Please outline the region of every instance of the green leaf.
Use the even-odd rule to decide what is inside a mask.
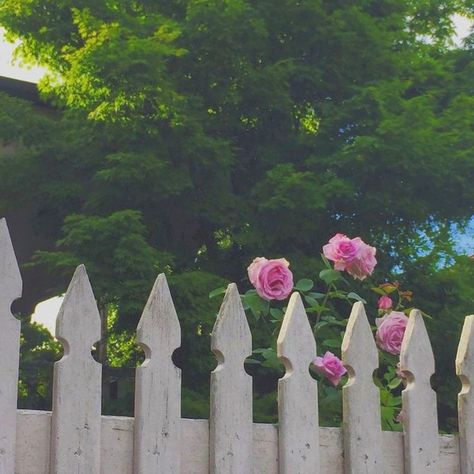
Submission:
[[[347,298],[350,299],[352,299],[358,301],[359,301],[365,304],[367,303],[365,299],[364,299],[356,293],[354,292],[350,292],[347,294]]]
[[[209,294],[209,298],[214,298],[214,297],[225,293],[227,288],[228,287],[219,287],[219,288],[212,290]]]
[[[331,298],[335,298],[347,300],[347,296],[345,292],[340,290],[335,290],[337,291],[333,291],[329,292],[330,299]]]
[[[393,389],[397,388],[401,383],[402,382],[400,378],[397,377],[397,378],[392,379],[387,385],[388,388],[392,390]]]
[[[326,295],[323,293],[315,292],[311,292],[306,295],[316,299],[323,299]]]
[[[281,364],[277,356],[277,354],[275,350],[271,347],[270,348],[266,348],[260,351],[261,354],[265,360],[262,362],[262,366],[267,367],[281,371]]]
[[[295,288],[295,289],[299,291],[304,292],[308,291],[312,289],[314,285],[313,281],[310,279],[308,279],[304,278],[306,279],[301,279],[296,283]]]
[[[424,317],[431,320],[434,318],[432,316],[425,312],[420,310],[420,312],[422,315]]]
[[[309,305],[313,307],[315,307],[319,306],[319,302],[314,298],[311,297],[307,295],[304,295],[304,299],[307,303]]]
[[[340,348],[341,346],[341,341],[337,339],[328,339],[323,341],[322,340],[322,344],[328,347],[333,348]]]
[[[386,293],[383,289],[376,287],[372,287],[371,290],[378,294],[383,296],[387,294]]]
[[[320,329],[329,324],[327,321],[322,321],[318,322],[318,323],[314,325],[314,329],[315,331]]]
[[[329,285],[342,278],[341,273],[338,271],[331,269],[324,269],[326,270],[322,270],[319,274],[319,278],[324,281],[327,285]]]
[[[277,308],[271,308],[270,311],[271,316],[276,320],[279,321],[283,319],[284,313],[281,309]]]
[[[255,290],[248,290],[243,297],[243,301],[245,305],[249,308],[257,319],[258,319],[261,314],[265,315],[268,314],[269,308],[269,302],[263,299],[257,294]]]

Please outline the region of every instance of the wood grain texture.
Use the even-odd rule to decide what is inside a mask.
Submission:
[[[101,403],[101,366],[91,357],[91,347],[101,338],[100,325],[100,317],[85,268],[82,264],[76,270],[67,291],[58,315],[56,326],[56,336],[64,348],[64,357],[54,365],[52,428],[51,447],[51,473],[56,474],[100,474]]]
[[[419,310],[411,310],[402,345],[400,357],[400,368],[407,375],[408,385],[402,392],[402,406],[405,446],[405,469],[407,474],[441,473],[439,465],[439,443],[436,398],[436,394],[431,388],[430,379],[435,369],[433,353],[422,315]]]
[[[161,274],[157,278],[139,323],[137,331],[137,341],[144,348],[146,359],[143,365],[136,370],[135,396],[134,474],[152,474],[157,473],[180,474],[180,460],[182,448],[180,431],[181,405],[181,372],[172,361],[172,354],[181,344],[181,330],[165,275]]]
[[[319,435],[317,382],[309,375],[309,366],[316,356],[316,342],[299,293],[294,293],[290,299],[277,341],[277,355],[284,364],[286,369],[285,376],[278,381],[279,441],[279,460],[280,474],[319,474]]]
[[[18,410],[17,457],[15,474],[50,474],[48,446],[50,442],[51,412]],[[133,474],[133,418],[102,416],[101,456],[101,474]],[[209,474],[209,425],[207,420],[182,419],[182,451],[181,474]],[[278,430],[276,425],[255,423],[253,427],[252,447],[253,471],[259,474],[279,474],[278,459]],[[343,433],[341,429],[320,427],[320,438],[321,474],[344,474],[343,453]],[[396,432],[382,432],[381,445],[385,460],[386,474],[404,474],[403,441],[403,434]],[[443,435],[438,438],[440,447],[439,470],[440,474],[459,474],[459,447],[457,435]]]
[[[462,389],[458,396],[458,411],[460,454],[461,474],[474,474],[474,394],[472,390],[472,385],[474,381],[474,315],[470,315],[465,318],[456,357],[456,372],[462,383]]]
[[[342,344],[342,360],[348,370],[349,378],[348,382],[343,388],[343,414],[345,470],[346,474],[384,474],[384,460],[381,449],[380,395],[379,390],[373,383],[373,373],[378,367],[378,352],[370,326],[362,302],[356,302],[353,306]]]
[[[252,378],[244,371],[244,361],[252,352],[252,345],[251,334],[236,284],[229,284],[211,336],[211,348],[218,361],[218,365],[211,375],[210,400],[210,474],[252,474],[252,416]]]
[[[22,295],[22,281],[5,219],[0,219],[0,226],[0,474],[13,474],[15,461],[16,419],[20,340],[20,322],[11,314],[11,304]]]

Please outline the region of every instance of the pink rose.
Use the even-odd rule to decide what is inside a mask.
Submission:
[[[313,362],[313,364],[316,368],[316,370],[328,379],[334,386],[338,385],[342,377],[347,371],[343,365],[340,359],[331,352],[327,351],[323,357],[316,357]]]
[[[269,261],[265,258],[263,257],[258,257],[253,260],[253,262],[247,267],[248,275],[249,279],[253,286],[255,286],[257,281],[259,271],[260,271],[261,266],[265,264],[265,263]]]
[[[338,271],[346,271],[355,278],[362,280],[372,273],[377,262],[375,258],[376,249],[366,244],[358,237],[351,239],[345,235],[338,233],[329,240],[328,244],[323,246],[323,253],[326,258],[334,262],[334,269]]]
[[[335,263],[334,269],[340,271],[345,271],[348,265],[356,258],[360,243],[355,239],[349,239],[345,234],[338,233],[329,240],[328,244],[323,246],[323,253],[325,257]]]
[[[376,257],[375,259],[376,249],[373,247],[368,245],[361,241],[361,245],[359,246],[359,250],[355,259],[347,266],[346,270],[349,274],[355,278],[360,280],[364,280],[367,276],[372,274],[377,262]]]
[[[380,297],[378,301],[378,308],[382,310],[387,310],[391,309],[393,304],[392,300],[389,296],[385,295],[384,295]]]
[[[266,300],[283,300],[287,298],[293,289],[293,277],[292,273],[289,269],[289,262],[283,258],[269,260],[263,257],[257,257],[248,268],[249,279],[255,288],[259,296]]]
[[[376,332],[376,340],[379,347],[384,350],[392,354],[396,355],[400,354],[403,338],[408,321],[408,317],[402,312],[393,311],[380,318],[376,318],[377,331]]]

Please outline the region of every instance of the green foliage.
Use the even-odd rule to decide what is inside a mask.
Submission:
[[[472,314],[474,305],[474,289],[472,284],[474,276],[474,262],[472,257],[461,256],[449,265],[441,269],[437,268],[433,261],[433,256],[428,255],[417,262],[407,273],[406,277],[417,296],[418,304],[433,317],[426,320],[427,326],[434,349],[436,368],[436,374],[433,378],[432,383],[437,394],[440,405],[439,412],[444,422],[443,429],[450,431],[457,430],[456,402],[456,394],[461,390],[461,384],[455,373],[455,356],[464,318],[467,314]]]
[[[146,242],[145,236],[146,228],[142,223],[139,211],[125,210],[113,213],[106,217],[75,215],[71,215],[66,218],[63,230],[64,237],[57,244],[63,250],[52,252],[37,252],[35,262],[70,273],[74,267],[80,263],[85,263],[99,300],[99,307],[113,302],[119,309],[121,317],[117,322],[130,328],[136,322],[129,319],[140,313],[157,273],[166,267],[169,256],[158,252]]]
[[[431,251],[439,264],[453,246],[439,247],[441,229],[467,222],[472,214],[474,165],[472,117],[473,39],[462,49],[449,48],[453,13],[473,14],[468,0],[444,0],[438,3],[397,0],[337,2],[330,0],[178,0],[61,0],[2,1],[0,23],[10,38],[24,40],[17,53],[25,60],[47,66],[51,74],[39,85],[44,96],[63,113],[43,117],[23,103],[0,94],[0,140],[21,144],[15,151],[0,153],[0,214],[13,213],[20,205],[42,242],[34,262],[49,267],[56,280],[49,294],[63,292],[74,265],[86,262],[99,305],[118,311],[111,332],[111,346],[129,345],[113,363],[134,365],[138,359],[128,343],[156,274],[162,270],[169,275],[189,340],[185,342],[190,372],[196,370],[195,380],[183,370],[186,386],[206,386],[206,370],[213,364],[207,345],[217,303],[206,295],[225,281],[239,281],[246,265],[257,255],[288,256],[297,275],[323,274],[327,282],[339,282],[338,276],[315,260],[322,243],[337,231],[364,237],[380,249],[380,275],[401,267],[409,273],[421,251]],[[323,323],[324,307],[317,290],[305,296]],[[268,340],[272,330],[255,321],[256,341]],[[448,314],[440,302],[425,306],[430,314]],[[419,285],[429,277],[417,275]]]
[[[400,282],[384,283],[372,288],[370,281],[358,282],[352,278],[346,279],[341,271],[335,271],[323,253],[320,258],[325,269],[319,272],[319,281],[306,278],[299,279],[292,289],[299,292],[315,337],[318,353],[323,358],[327,355],[343,370],[342,363],[339,357],[348,320],[347,316],[350,312],[354,301],[368,302],[357,293],[349,290],[355,287],[365,291],[373,306],[375,306],[371,292],[376,293],[378,297],[391,295],[388,307],[379,308],[377,312],[371,311],[368,304],[368,314],[374,328],[384,320],[376,320],[371,312],[382,318],[389,318],[392,311],[404,313],[408,316],[412,308],[406,307],[412,303],[413,292],[400,289]],[[254,377],[266,379],[268,385],[285,375],[275,349],[286,310],[286,302],[290,295],[289,291],[283,300],[272,299],[270,295],[257,286],[258,290],[249,290],[241,296],[244,308],[250,321],[254,320],[271,326],[264,341],[265,346],[253,350],[252,358],[247,359],[248,368]],[[373,380],[380,391],[381,415],[382,429],[401,431],[401,390],[407,383],[396,370],[400,358],[388,352],[387,341],[381,342],[376,338],[379,349],[380,366]],[[323,427],[341,423],[342,411],[340,387],[347,382],[347,376],[340,376],[337,380],[333,380],[314,362],[310,367],[319,380],[319,392],[320,422]],[[257,267],[257,280],[264,278],[262,288],[278,287],[282,281]],[[271,399],[271,393],[265,393],[264,388],[259,390],[258,394]],[[364,272],[364,280],[372,273],[373,268]],[[357,252],[355,259],[360,259],[363,253]],[[354,266],[354,256],[348,263]],[[351,269],[346,268],[347,274],[352,275]],[[321,292],[311,291],[316,286]],[[335,374],[333,365],[330,373]]]
[[[19,376],[18,399],[18,404],[19,408],[33,408],[47,410],[51,410],[53,363],[59,359],[61,353],[60,346],[42,326],[28,320],[22,321],[22,328],[20,345],[21,355],[21,360]]]

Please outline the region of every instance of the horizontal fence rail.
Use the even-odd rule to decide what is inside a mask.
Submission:
[[[474,315],[466,318],[456,358],[456,371],[463,385],[458,400],[460,435],[439,435],[435,394],[430,385],[430,378],[435,371],[432,349],[421,314],[415,309],[410,315],[400,358],[400,367],[408,383],[402,393],[403,433],[382,431],[380,421],[380,396],[371,376],[378,366],[378,353],[363,303],[354,303],[341,349],[349,380],[343,388],[343,428],[323,428],[318,425],[317,382],[309,375],[308,366],[316,355],[316,344],[299,293],[292,294],[277,341],[277,354],[287,370],[278,385],[279,425],[252,423],[252,379],[244,370],[245,358],[252,353],[252,339],[236,284],[229,285],[212,333],[211,347],[219,364],[211,375],[210,421],[181,418],[181,373],[172,360],[172,354],[181,345],[181,330],[165,275],[158,276],[138,325],[137,340],[145,351],[146,361],[136,369],[135,418],[101,416],[101,366],[91,357],[91,346],[100,339],[100,318],[84,265],[78,267],[71,281],[58,316],[56,333],[64,349],[64,356],[54,366],[53,411],[16,410],[20,340],[20,322],[13,317],[10,306],[21,294],[21,279],[5,220],[0,220],[0,474],[361,474],[412,474],[435,473],[474,474],[474,399],[470,389],[474,368]]]

